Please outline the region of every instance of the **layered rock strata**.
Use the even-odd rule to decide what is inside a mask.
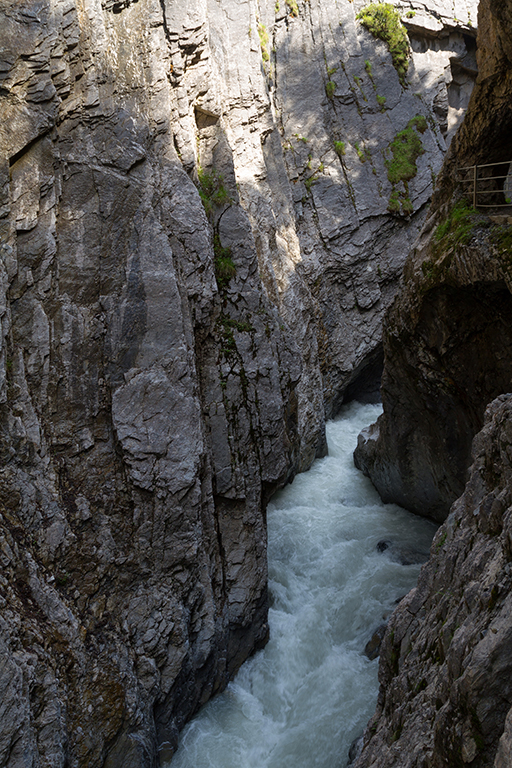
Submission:
[[[421,224],[453,121],[465,104],[474,73],[471,4],[422,6],[410,18],[412,47],[407,88],[402,88],[385,44],[374,39],[355,19],[362,2],[246,3],[67,0],[20,2],[2,2],[0,226],[1,237],[0,466],[1,577],[0,764],[142,768],[172,754],[180,725],[234,674],[239,664],[266,639],[265,504],[270,494],[325,450],[324,419],[379,368],[380,318],[393,296],[404,258]],[[419,116],[425,120],[416,173],[399,191],[407,206],[388,212],[393,186],[387,174],[393,139]]]
[[[510,92],[511,88],[510,21],[507,3],[491,2],[480,4],[480,34],[479,55],[481,70],[464,123],[452,143],[429,216],[418,243],[406,265],[401,290],[385,321],[384,339],[385,367],[382,389],[384,413],[378,423],[361,435],[355,461],[372,479],[385,501],[396,501],[414,512],[442,521],[448,513],[451,503],[462,493],[470,460],[471,439],[482,426],[485,407],[492,398],[512,388],[510,258],[510,220],[505,209],[473,211],[471,185],[458,183],[461,168],[480,164],[487,175],[506,174],[512,151]],[[505,202],[503,194],[484,198],[485,191],[476,202]]]

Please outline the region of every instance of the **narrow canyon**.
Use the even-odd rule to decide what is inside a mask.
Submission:
[[[412,0],[395,4],[340,0],[0,0],[0,766],[7,768],[155,768],[172,760],[183,725],[269,640],[266,508],[272,496],[327,453],[326,423],[349,401],[383,402],[383,415],[359,436],[354,460],[383,498],[441,524],[418,582],[393,612],[382,644],[377,709],[360,742],[355,768],[510,768],[512,761],[510,451],[512,190],[512,9],[508,0]],[[478,200],[467,168],[488,168]]]

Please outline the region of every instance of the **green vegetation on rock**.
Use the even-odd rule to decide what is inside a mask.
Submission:
[[[285,0],[286,5],[287,5],[290,10],[290,14],[292,17],[296,17],[299,15],[298,6],[296,0]]]
[[[408,67],[409,47],[409,41],[406,29],[402,24],[399,13],[391,3],[371,3],[356,15],[363,26],[375,37],[384,41],[387,45],[392,57],[393,65],[397,72],[401,84],[405,86]]]
[[[437,226],[432,239],[431,250],[432,258],[422,263],[422,272],[431,285],[444,277],[452,262],[455,248],[460,245],[467,245],[473,236],[476,227],[490,227],[490,220],[484,217],[464,199],[460,199],[451,209],[443,222]]]
[[[425,152],[420,138],[417,132],[424,133],[427,127],[426,119],[422,115],[417,115],[409,121],[406,128],[399,132],[389,146],[393,156],[392,159],[387,160],[386,164],[388,171],[388,178],[391,183],[395,185],[401,181],[407,181],[413,178],[417,172],[416,159]]]
[[[346,148],[345,142],[341,141],[334,141],[334,147],[335,151],[340,158],[346,154]]]
[[[199,193],[208,218],[213,212],[214,207],[218,207],[229,204],[231,200],[223,182],[223,178],[221,174],[214,170],[210,172],[199,169],[198,171]]]
[[[358,143],[354,143],[354,147],[361,163],[364,163],[371,158],[371,154],[369,149],[365,147],[360,147]]]
[[[409,215],[414,211],[409,195],[408,183],[417,173],[417,167],[416,162],[419,156],[425,152],[418,132],[422,134],[427,130],[427,123],[425,117],[421,115],[416,115],[408,123],[406,128],[399,132],[389,146],[392,156],[385,161],[388,173],[388,178],[393,186],[387,209],[393,213],[397,213],[401,210],[404,215]],[[404,184],[402,190],[396,187],[400,184]]]
[[[328,98],[333,99],[336,88],[336,84],[333,80],[329,80],[326,84],[325,88],[326,94]]]
[[[214,227],[213,215],[214,209],[231,204],[232,201],[223,183],[223,177],[216,169],[209,172],[199,168],[198,177],[199,194],[209,221]],[[219,290],[223,290],[236,273],[236,266],[232,260],[230,248],[222,246],[218,232],[214,231],[213,238],[214,262],[215,274]]]
[[[269,40],[268,33],[265,26],[259,22],[258,27],[258,35],[259,35],[262,58],[264,62],[269,62],[270,56],[268,50],[268,44]]]
[[[221,244],[219,234],[215,233],[213,238],[214,258],[214,266],[216,279],[219,289],[226,287],[232,277],[234,277],[236,273],[236,267],[231,257],[231,249],[228,247],[223,247]]]
[[[453,247],[460,244],[465,245],[469,243],[476,223],[475,217],[478,216],[478,212],[464,199],[460,199],[451,210],[446,220],[439,225],[434,233],[433,246],[433,251],[436,256],[446,252]]]

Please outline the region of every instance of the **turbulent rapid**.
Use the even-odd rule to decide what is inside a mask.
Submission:
[[[268,510],[268,548],[271,606],[269,614],[270,642],[246,663],[224,693],[208,703],[182,733],[180,744],[171,768],[343,768],[347,763],[350,744],[362,731],[374,709],[376,700],[378,660],[370,661],[364,654],[365,643],[398,601],[416,582],[420,565],[402,565],[392,559],[393,546],[381,553],[376,546],[383,539],[402,547],[428,551],[436,526],[393,505],[383,505],[369,480],[353,467],[352,453],[360,430],[379,416],[381,406],[352,404],[327,426],[329,454],[273,498]]]

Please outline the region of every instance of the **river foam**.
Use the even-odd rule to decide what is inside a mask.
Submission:
[[[364,654],[364,646],[384,617],[416,582],[420,565],[401,565],[393,560],[390,551],[378,552],[375,545],[383,539],[427,551],[436,528],[432,523],[414,516],[395,505],[384,505],[368,479],[354,467],[352,457],[359,431],[379,416],[380,406],[351,403],[327,428],[329,454],[272,499],[268,509],[268,535],[269,581],[272,603],[269,614],[270,640],[266,647],[246,662],[226,691],[208,703],[184,730],[170,768],[342,768],[347,765],[349,744],[361,733],[375,706],[378,687],[377,676],[378,660],[369,661]]]

